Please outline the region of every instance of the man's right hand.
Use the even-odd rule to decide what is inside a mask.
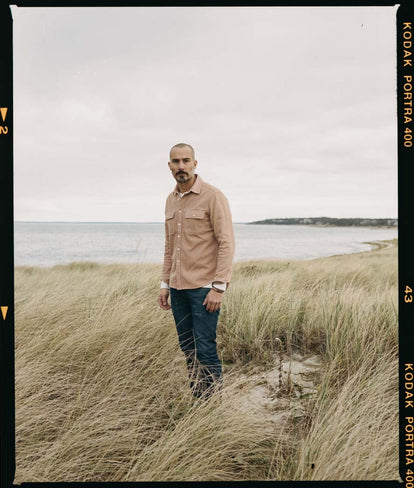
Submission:
[[[161,288],[159,294],[158,299],[158,303],[161,309],[162,308],[164,310],[170,310],[171,308],[170,304],[168,303],[169,291],[167,288]]]

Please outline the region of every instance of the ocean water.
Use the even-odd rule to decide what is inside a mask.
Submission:
[[[91,261],[101,263],[162,263],[164,244],[164,223],[89,223],[55,222],[16,222],[14,241],[15,266],[51,266],[78,261]],[[235,262],[259,259],[303,260],[333,255],[365,251],[373,247],[366,243],[397,238],[398,228],[345,227],[324,227],[292,225],[251,225],[238,223],[234,225],[236,244]]]

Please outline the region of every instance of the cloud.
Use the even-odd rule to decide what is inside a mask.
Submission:
[[[166,164],[169,148],[179,140],[194,144],[202,177],[219,187],[230,197],[236,220],[263,219],[261,212],[283,216],[330,214],[334,216],[358,214],[368,216],[396,216],[395,10],[391,7],[301,8],[174,8],[27,9],[13,7],[15,42],[16,218],[43,220],[163,220],[163,201],[174,184]]]

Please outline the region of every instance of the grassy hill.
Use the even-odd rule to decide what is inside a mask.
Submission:
[[[47,269],[22,267],[16,269],[16,397],[17,459],[16,482],[63,481],[135,481],[385,479],[398,479],[397,250],[395,245],[369,252],[305,261],[254,261],[234,264],[234,276],[223,305],[218,331],[218,348],[224,364],[224,385],[221,403],[214,396],[210,402],[194,401],[189,393],[184,360],[178,345],[172,314],[161,310],[156,304],[161,266],[155,265],[106,265],[79,263]]]

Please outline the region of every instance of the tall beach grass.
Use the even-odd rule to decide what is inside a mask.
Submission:
[[[232,282],[223,304],[218,331],[218,348],[224,364],[224,384],[222,400],[194,401],[189,391],[184,359],[179,349],[172,314],[157,308],[160,266],[147,264],[127,265],[100,265],[93,263],[78,263],[50,268],[16,268],[16,425],[17,459],[16,482],[45,481],[154,481],[322,479],[398,479],[397,439],[397,250],[395,246],[369,252],[305,261],[256,261],[235,264]],[[288,358],[295,354],[305,358],[317,354],[324,364],[318,379],[318,393],[306,401],[306,415],[299,421],[292,418],[284,424],[275,424],[257,408],[247,403],[242,375],[249,375],[253,367],[265,370],[274,367],[280,357]]]

